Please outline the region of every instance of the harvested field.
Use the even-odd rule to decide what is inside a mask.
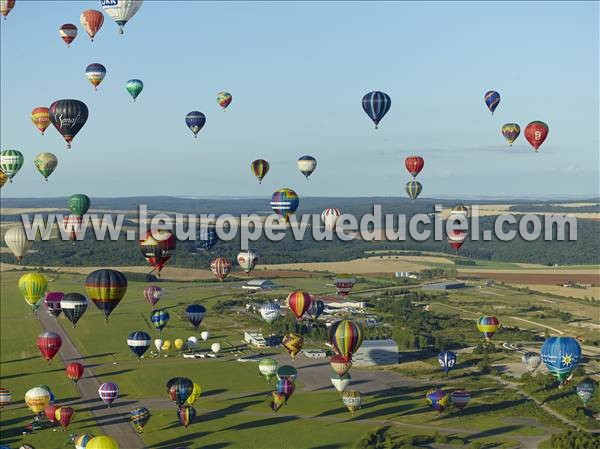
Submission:
[[[529,288],[534,291],[567,297],[582,298],[588,297],[597,299],[600,298],[600,286],[595,286],[587,288],[577,288],[563,287],[558,285],[536,284],[511,284],[516,287],[525,288]]]
[[[531,272],[512,270],[478,272],[458,270],[460,278],[475,279],[491,279],[511,284],[524,284],[528,286],[537,285],[557,285],[569,282],[577,282],[583,284],[600,285],[600,273],[596,270],[577,270],[565,273],[564,271],[550,273],[535,271],[537,272]],[[568,290],[578,290],[572,288]]]

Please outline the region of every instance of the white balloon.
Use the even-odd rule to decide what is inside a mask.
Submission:
[[[155,339],[154,342],[154,344],[158,351],[160,351],[162,347],[163,343],[163,340],[161,339]]]
[[[123,35],[123,28],[128,21],[133,17],[140,8],[142,6],[143,0],[101,0],[101,5],[105,11],[119,26],[119,33]]]
[[[267,302],[262,305],[260,309],[260,313],[264,320],[269,324],[275,320],[280,314],[280,306],[276,303],[271,302]]]
[[[22,226],[15,226],[17,227],[12,227],[7,230],[4,236],[5,243],[14,255],[19,264],[21,260],[32,246],[33,242],[27,239],[27,236]]]
[[[197,337],[194,336],[190,336],[187,341],[189,347],[194,347],[197,345],[198,341]]]
[[[218,343],[213,343],[211,346],[211,350],[213,353],[217,353],[221,350],[221,346],[220,343],[216,342]]]
[[[205,341],[209,338],[209,333],[208,331],[204,331],[200,333],[202,340]]]

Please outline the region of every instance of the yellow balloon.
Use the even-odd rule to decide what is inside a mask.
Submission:
[[[193,405],[195,403],[196,399],[200,397],[202,392],[202,389],[200,385],[194,382],[193,386],[193,390],[190,396],[186,401],[189,405]]]
[[[165,340],[162,346],[162,350],[168,351],[171,347],[171,341],[169,340]]]
[[[33,413],[41,413],[46,407],[50,401],[50,393],[46,390],[40,387],[36,387],[27,391],[25,395],[25,403]]]
[[[183,339],[178,338],[174,340],[174,345],[177,350],[179,350],[183,347],[184,343]]]
[[[41,299],[44,295],[46,291],[48,282],[47,278],[43,275],[39,273],[29,273],[24,275],[19,279],[18,286],[26,302],[35,310],[39,305]]]
[[[91,439],[87,444],[86,449],[119,449],[119,445],[117,443],[113,438],[106,436],[98,436]]]

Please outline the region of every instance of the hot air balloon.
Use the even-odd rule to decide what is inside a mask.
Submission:
[[[205,307],[199,304],[191,304],[186,307],[185,311],[186,317],[191,324],[192,324],[196,330],[201,323],[206,313]]]
[[[2,187],[9,181],[9,177],[5,174],[3,170],[0,167],[0,188]]]
[[[47,278],[43,275],[39,273],[28,273],[20,277],[18,284],[20,291],[28,305],[31,307],[34,312],[39,308],[41,298],[45,295],[48,282]]]
[[[271,323],[280,316],[280,306],[276,303],[271,302],[267,302],[262,304],[260,309],[260,313],[262,317],[267,323]]]
[[[45,415],[47,419],[54,423],[55,421],[56,423],[56,414],[60,407],[56,405],[52,404],[47,405],[44,410],[44,415]]]
[[[334,284],[336,288],[338,294],[344,297],[348,296],[356,283],[356,281],[354,277],[348,274],[338,274],[334,280]]]
[[[299,198],[294,190],[287,188],[283,188],[274,192],[270,203],[273,211],[282,217],[286,223],[289,221],[289,217],[296,211],[299,205]]]
[[[167,310],[160,309],[152,312],[150,318],[151,316],[151,321],[159,332],[166,326],[169,320],[170,316]]]
[[[185,122],[188,127],[196,139],[198,133],[204,126],[206,122],[206,117],[202,112],[196,111],[192,111],[187,114],[185,118]]]
[[[278,362],[271,358],[264,358],[259,361],[259,366],[258,366],[260,373],[267,381],[269,383],[272,378],[276,376],[278,366]]]
[[[477,328],[479,332],[481,332],[487,341],[490,341],[493,336],[496,332],[500,326],[499,320],[493,316],[483,316],[478,318],[477,323]]]
[[[332,384],[338,392],[342,393],[347,387],[350,383],[352,377],[348,374],[344,374],[343,376],[340,376],[336,374],[332,374],[330,378]]]
[[[317,320],[318,318],[323,312],[325,308],[325,305],[323,301],[312,298],[310,306],[307,310],[306,313],[310,316],[312,320]]]
[[[341,215],[340,209],[336,208],[326,208],[321,214],[321,220],[323,221],[326,230],[334,231],[338,220]]]
[[[285,403],[285,396],[275,391],[273,392],[272,393],[272,397],[269,405],[271,409],[275,412],[279,410]]]
[[[137,79],[131,79],[127,81],[126,85],[126,89],[131,96],[135,102],[137,98],[142,91],[144,87],[144,83],[141,80]]]
[[[141,331],[136,331],[129,334],[127,338],[127,344],[130,350],[139,358],[141,358],[150,346],[152,340],[149,334],[145,332]]]
[[[73,362],[67,365],[65,370],[66,372],[66,376],[71,380],[77,383],[79,379],[83,376],[84,371],[84,367],[81,363]]]
[[[463,245],[467,237],[467,233],[463,231],[455,230],[451,230],[448,234],[447,240],[449,245],[457,252]]]
[[[95,437],[91,434],[84,434],[82,435],[77,435],[74,440],[73,442],[75,446],[75,449],[87,449],[88,445],[88,443]]]
[[[535,121],[530,123],[529,123],[525,129],[525,137],[535,150],[537,152],[547,137],[549,130],[549,128],[547,124],[541,121]]]
[[[39,387],[46,390],[49,394],[50,395],[50,399],[49,404],[54,404],[55,400],[55,397],[51,389],[48,385],[38,385],[35,387]]]
[[[1,0],[0,3],[0,13],[4,18],[5,21],[7,17],[7,16],[14,7],[16,2],[16,0]]]
[[[21,168],[24,162],[24,158],[21,152],[16,150],[4,150],[0,152],[0,168],[5,175],[9,178],[11,183],[14,177],[18,172]]]
[[[178,338],[173,341],[175,349],[180,350],[183,348],[184,344],[184,343],[183,339],[179,338]]]
[[[62,99],[52,103],[49,109],[50,117],[51,122],[67,143],[67,148],[71,148],[71,142],[77,134],[83,127],[87,121],[89,112],[86,104],[78,100],[72,99]]]
[[[293,393],[295,389],[294,382],[290,379],[286,378],[277,381],[276,388],[277,393],[284,395],[285,399],[285,404]]]
[[[150,286],[145,288],[143,294],[147,301],[153,306],[164,296],[166,295],[166,291],[158,286]]]
[[[188,427],[196,416],[196,411],[194,407],[190,405],[183,405],[178,409],[177,414],[179,420],[182,425],[186,428]]]
[[[15,226],[8,229],[4,235],[4,240],[7,246],[16,258],[18,265],[22,259],[31,248],[33,244],[33,241],[28,239],[24,229],[22,226]]]
[[[522,362],[526,369],[531,373],[532,373],[538,368],[541,363],[541,356],[534,352],[528,352],[522,355]]]
[[[150,419],[150,411],[145,407],[137,407],[132,409],[130,413],[130,420],[135,427],[138,433],[142,433],[144,427]]]
[[[9,404],[10,403],[12,399],[12,395],[10,390],[5,388],[0,388],[0,408],[5,406]]]
[[[443,351],[438,354],[438,361],[441,367],[447,375],[449,371],[455,367],[456,363],[457,357],[455,353],[451,351]]]
[[[520,126],[516,123],[507,123],[502,126],[501,130],[502,134],[506,140],[511,147],[520,134]]]
[[[342,394],[342,400],[344,404],[351,413],[353,415],[360,407],[362,402],[362,398],[360,392],[353,390],[348,391],[344,391]]]
[[[45,130],[49,127],[51,123],[50,119],[49,108],[45,107],[37,107],[32,110],[31,114],[31,118],[32,122],[41,133],[43,136]]]
[[[282,345],[288,352],[293,360],[297,354],[301,351],[303,344],[304,340],[302,336],[296,333],[289,333],[284,336],[282,340]]]
[[[167,386],[168,393],[171,399],[176,402],[179,407],[183,406],[191,394],[193,390],[193,382],[188,378],[180,377],[176,377],[178,378],[173,378],[168,381]]]
[[[450,216],[461,216],[467,218],[469,217],[469,210],[465,205],[461,204],[456,204],[451,208],[450,212]]]
[[[66,23],[62,25],[59,29],[59,35],[69,48],[70,45],[75,39],[77,37],[78,31],[77,27],[73,24]]]
[[[78,293],[66,293],[61,301],[61,309],[65,315],[73,325],[74,329],[79,319],[83,316],[86,311],[88,307],[88,302],[87,298],[83,295]]]
[[[46,407],[50,402],[50,393],[46,389],[39,387],[34,387],[26,392],[24,399],[26,404],[29,408],[34,414],[39,414],[43,412]]]
[[[137,12],[143,4],[143,0],[101,0],[101,5],[107,14],[116,22],[119,27],[119,34],[123,34],[124,30],[123,29],[125,25]]]
[[[471,398],[471,396],[469,392],[463,389],[459,389],[452,392],[450,396],[452,403],[458,410],[463,410],[468,404]]]
[[[72,214],[78,216],[82,216],[86,214],[91,204],[90,198],[84,194],[74,194],[69,197],[68,204],[70,210]]]
[[[202,341],[206,341],[209,337],[209,335],[210,335],[208,331],[204,331],[200,333]],[[197,344],[197,338],[195,337],[189,337],[195,339],[195,340]],[[188,340],[189,342],[189,339]]]
[[[198,338],[194,336],[190,336],[187,340],[187,345],[189,349],[193,348],[197,345],[198,341]],[[208,332],[205,331],[201,333],[201,335],[205,333],[208,338]]]
[[[317,166],[317,162],[315,158],[308,155],[306,155],[299,158],[297,164],[300,171],[306,178],[308,181],[308,177],[313,173]]]
[[[493,115],[494,112],[498,106],[501,98],[499,93],[495,91],[487,91],[484,96],[484,100],[486,105]]]
[[[217,342],[211,345],[211,351],[216,354],[220,352],[221,348],[221,344]]]
[[[217,95],[217,103],[223,108],[223,112],[227,108],[232,101],[232,96],[230,93],[226,92],[219,92]]]
[[[269,164],[266,160],[260,159],[256,159],[251,164],[251,168],[252,172],[261,184],[263,178],[265,177],[269,170]]]
[[[191,405],[193,405],[196,401],[201,395],[202,391],[202,389],[200,385],[194,382],[192,392],[186,401],[186,404]]]
[[[163,344],[163,340],[161,339],[155,339],[154,342],[154,344],[158,352],[159,351],[160,353]]]
[[[91,439],[88,443],[85,449],[119,449],[119,445],[113,438],[106,436],[96,436]],[[101,0],[104,1],[118,1],[116,0]]]
[[[100,310],[104,313],[106,322],[109,316],[119,303],[125,294],[127,289],[127,280],[121,272],[110,269],[101,269],[93,272],[88,275],[85,282],[86,291],[90,298]]]
[[[434,410],[438,412],[438,414],[444,411],[448,404],[450,399],[450,395],[446,392],[440,389],[434,389],[427,392],[426,397],[428,403]]]
[[[377,91],[372,91],[363,96],[362,105],[364,111],[375,124],[375,129],[378,129],[378,124],[388,112],[391,106],[391,98],[385,93]]]
[[[351,358],[343,356],[338,354],[334,354],[330,360],[330,364],[334,372],[341,377],[348,373],[348,372],[352,366]]]
[[[64,429],[66,430],[74,414],[74,412],[73,408],[69,407],[61,407],[60,410],[60,416],[58,420],[63,428]]]
[[[242,251],[237,255],[237,259],[238,263],[244,272],[248,274],[251,270],[252,271],[258,262],[258,254],[253,251],[250,250],[246,251]]]
[[[417,176],[422,170],[424,166],[424,159],[420,156],[410,156],[405,158],[405,166],[408,171],[413,177],[413,178]]]
[[[541,351],[542,360],[550,372],[563,384],[578,365],[581,360],[581,349],[579,344],[575,338],[559,336],[560,337],[551,337],[546,340],[542,346]]]
[[[171,341],[169,340],[165,340],[163,344],[161,349],[165,351],[169,351],[171,347]]]
[[[363,341],[364,335],[361,326],[349,320],[341,320],[333,323],[329,328],[328,335],[330,344],[332,345],[336,353],[350,359],[353,353],[359,348]]]
[[[147,262],[153,267],[152,271],[156,271],[156,275],[159,276],[162,269],[175,252],[176,244],[176,239],[174,234],[169,230],[154,229],[146,232],[141,236],[139,243],[141,251]]]
[[[197,233],[196,237],[196,241],[195,248],[201,251],[205,250],[209,250],[213,247],[218,243],[219,239],[216,229],[215,225],[210,225],[206,226],[200,226]]]
[[[278,380],[287,379],[288,379],[294,382],[296,381],[298,374],[298,370],[294,367],[290,365],[282,365],[282,366],[278,368],[276,373]]]
[[[287,305],[298,320],[301,319],[305,312],[307,311],[311,304],[312,299],[309,293],[302,291],[298,290],[289,294],[287,298]]]
[[[44,152],[37,155],[34,160],[34,164],[37,169],[47,182],[49,176],[53,173],[56,168],[58,164],[58,159],[53,153]]]
[[[97,63],[92,63],[87,66],[85,72],[87,77],[90,82],[94,87],[95,91],[105,77],[107,72],[105,66],[101,64]]]
[[[98,393],[102,401],[110,408],[110,405],[115,401],[118,396],[119,391],[118,386],[114,383],[110,382],[106,382],[101,384],[98,390]]]
[[[592,398],[594,393],[595,388],[595,384],[593,380],[586,378],[576,386],[576,390],[577,394],[582,401],[585,408],[589,402]]]
[[[415,200],[420,194],[422,190],[422,184],[416,180],[412,180],[407,183],[405,187],[405,190],[408,196],[413,200]]]
[[[90,9],[82,12],[80,16],[80,22],[82,26],[89,36],[91,41],[93,42],[95,36],[102,26],[104,21],[104,17],[102,12],[95,10]]]
[[[213,273],[219,281],[223,281],[226,276],[228,275],[232,268],[232,264],[230,260],[224,257],[217,257],[212,260],[210,264],[210,268]]]
[[[69,240],[75,242],[80,236],[83,230],[83,236],[85,236],[85,230],[83,226],[83,217],[76,215],[67,215],[63,217],[62,227],[69,236]]]

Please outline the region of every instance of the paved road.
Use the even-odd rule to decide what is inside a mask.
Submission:
[[[123,449],[144,449],[144,443],[128,421],[131,408],[135,406],[134,402],[117,399],[111,408],[107,408],[98,395],[99,381],[95,376],[91,368],[86,367],[83,377],[78,381],[77,386],[81,395],[80,399],[69,404],[74,407],[76,411],[88,411],[92,414],[103,433],[115,439]],[[77,361],[85,365],[85,360],[78,351],[59,321],[47,314],[44,310],[40,310],[37,316],[45,330],[58,333],[62,339],[62,347],[58,353],[65,365]]]

